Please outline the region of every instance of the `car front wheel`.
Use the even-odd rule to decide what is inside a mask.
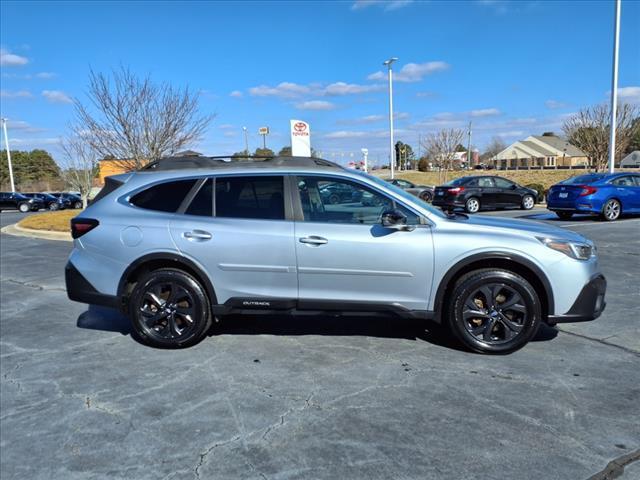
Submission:
[[[198,343],[206,334],[211,326],[212,318],[209,299],[203,286],[193,277],[182,270],[165,268],[150,272],[140,279],[133,290],[129,303],[129,313],[135,335],[144,343],[151,346],[163,348],[184,348]]]
[[[59,205],[55,202],[51,202],[49,206],[49,210],[53,211],[57,211],[59,209]]]
[[[466,347],[480,353],[504,354],[512,352],[522,347],[535,336],[541,322],[541,303],[535,290],[526,279],[508,270],[496,269],[482,269],[465,274],[455,283],[446,312],[448,316],[448,325],[455,337]]]
[[[607,221],[615,221],[620,217],[621,213],[621,205],[619,201],[615,199],[610,199],[604,204],[602,212],[602,218]]]
[[[18,208],[20,212],[25,213],[29,212],[30,208],[29,204],[25,203],[21,203]]]
[[[81,209],[82,207],[82,202],[79,201],[74,203],[74,208],[77,209]]]
[[[425,191],[420,194],[420,199],[426,202],[431,202],[432,200],[432,195],[429,191]]]
[[[525,210],[531,210],[535,205],[535,200],[533,196],[531,195],[525,195],[522,200],[521,208]]]
[[[471,213],[477,213],[480,209],[480,202],[476,197],[472,197],[467,200],[465,204],[465,208],[466,212]]]

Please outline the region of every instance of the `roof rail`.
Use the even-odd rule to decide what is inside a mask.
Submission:
[[[295,156],[291,157],[283,156],[213,156],[209,157],[201,156],[181,156],[177,157],[164,157],[158,160],[152,162],[141,168],[140,171],[149,171],[170,170],[208,168],[240,168],[244,167],[248,168],[263,167],[267,168],[274,167],[319,167],[343,169],[339,164],[323,159],[312,157],[303,157]]]

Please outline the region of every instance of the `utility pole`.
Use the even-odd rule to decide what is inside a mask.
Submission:
[[[621,0],[615,0],[615,7],[614,34],[613,63],[612,81],[611,100],[611,108],[609,154],[609,172],[614,174],[615,164],[615,154],[616,132],[617,108],[618,86],[618,68],[619,46],[620,15],[621,5]]]
[[[468,167],[466,168],[470,169],[471,167],[471,160],[472,162],[471,153],[471,139],[472,133],[471,126],[472,128],[472,123],[470,120],[468,130],[468,138],[467,159]]]
[[[248,140],[248,131],[246,126],[241,127],[243,128],[245,140],[245,151],[247,155],[249,155]]]
[[[15,187],[13,174],[11,158],[9,145],[8,141],[7,126],[7,119],[2,117],[2,121],[4,136],[5,144],[7,156],[9,173],[10,179],[11,191],[15,194]]]
[[[382,64],[388,67],[389,96],[389,117],[390,139],[390,174],[391,179],[394,179],[395,159],[395,153],[393,119],[393,101],[392,78],[392,63],[399,59],[396,57],[391,57]]]

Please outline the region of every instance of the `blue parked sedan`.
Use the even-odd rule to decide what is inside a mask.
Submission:
[[[555,213],[562,219],[569,219],[574,213],[598,214],[606,221],[613,221],[617,219],[624,213],[640,213],[640,173],[616,173],[612,174],[598,173],[592,173],[571,178],[551,187],[547,196],[547,208]]]

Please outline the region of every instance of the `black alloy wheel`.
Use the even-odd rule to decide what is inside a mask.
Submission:
[[[432,200],[432,195],[429,191],[425,191],[420,194],[421,201],[422,200],[426,202],[431,202]]]
[[[541,305],[536,291],[526,279],[512,272],[499,269],[483,269],[466,274],[457,281],[451,296],[449,311],[449,326],[456,337],[467,347],[477,352],[502,354],[514,351],[525,345],[537,333],[541,320]]]
[[[178,348],[190,346],[198,342],[205,336],[211,325],[210,304],[204,289],[197,280],[185,272],[175,269],[161,269],[149,273],[139,281],[132,293],[129,303],[129,311],[134,331],[142,342],[155,347]]]

